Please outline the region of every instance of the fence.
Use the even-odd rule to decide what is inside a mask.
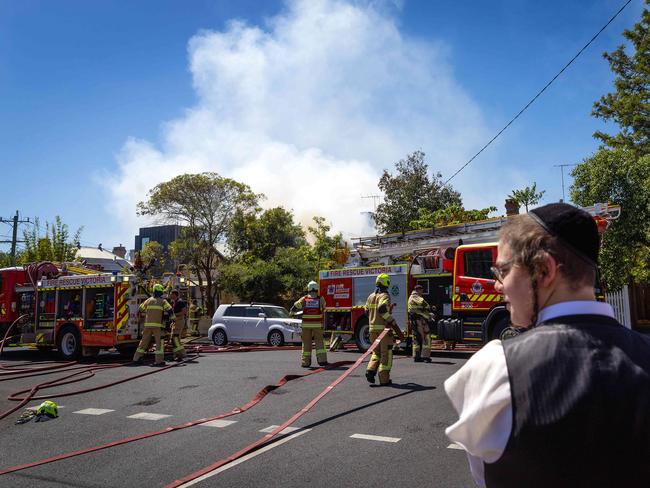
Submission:
[[[632,328],[632,322],[630,309],[629,290],[628,285],[625,285],[620,291],[614,292],[608,292],[606,295],[606,301],[613,307],[617,320],[622,324],[628,328]]]

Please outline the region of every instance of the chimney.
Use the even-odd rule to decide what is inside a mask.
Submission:
[[[516,200],[512,199],[506,199],[505,203],[506,215],[507,216],[518,215],[520,206],[518,202]]]
[[[125,247],[121,244],[117,247],[114,247],[112,251],[112,253],[118,256],[123,259],[125,258],[127,251]]]

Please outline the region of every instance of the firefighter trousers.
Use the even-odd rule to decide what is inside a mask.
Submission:
[[[385,385],[390,383],[390,372],[392,368],[393,358],[393,353],[392,349],[393,345],[393,337],[390,331],[380,342],[379,346],[373,351],[372,355],[367,367],[367,374],[374,376],[374,373],[378,372],[380,385]],[[375,341],[382,331],[370,331],[369,335],[371,344]]]
[[[164,346],[162,338],[162,327],[145,326],[142,338],[137,348],[132,361],[139,361],[150,346],[152,339],[153,339],[155,346],[155,364],[164,364]]]
[[[416,318],[414,321],[413,334],[413,344],[412,348],[413,352],[413,358],[417,360],[421,358],[424,359],[430,358],[431,354],[431,340],[428,325],[426,321],[420,318]]]
[[[180,339],[180,335],[174,333],[172,336],[172,343],[173,355],[174,359],[181,360],[186,356],[186,351]]]
[[[320,326],[316,327],[303,327],[301,333],[302,343],[301,366],[304,367],[308,367],[311,365],[312,349],[312,340],[315,344],[316,358],[319,365],[323,365],[327,364],[327,354],[324,345],[323,330]]]

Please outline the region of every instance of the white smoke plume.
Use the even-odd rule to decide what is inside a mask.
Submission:
[[[343,231],[345,236],[362,235],[372,232],[361,212],[372,209],[372,201],[360,196],[378,193],[377,183],[383,169],[393,170],[393,163],[415,150],[424,149],[431,169],[448,175],[488,136],[478,107],[454,79],[449,60],[449,49],[442,43],[424,42],[401,35],[397,20],[398,10],[376,9],[376,3],[350,2],[331,0],[295,0],[286,2],[284,9],[260,27],[234,19],[221,31],[204,31],[196,34],[188,43],[189,64],[198,101],[181,118],[164,123],[161,148],[143,140],[129,139],[119,153],[117,170],[106,183],[111,210],[123,223],[125,232],[131,233],[144,222],[135,217],[135,206],[154,185],[182,173],[212,171],[244,183],[267,196],[264,207],[280,205],[292,210],[301,224],[310,224],[312,215],[324,216],[336,231]]]

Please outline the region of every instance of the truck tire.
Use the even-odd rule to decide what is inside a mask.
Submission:
[[[505,330],[509,328],[510,324],[509,317],[506,315],[499,318],[494,324],[490,331],[489,340],[500,339],[502,334]]]
[[[371,344],[369,337],[369,322],[367,317],[363,316],[357,321],[355,329],[355,341],[357,346],[361,352],[367,351]]]
[[[82,349],[81,338],[77,328],[71,325],[66,325],[60,329],[57,339],[57,347],[59,355],[62,359],[70,361],[71,360],[76,360],[81,354]]]

